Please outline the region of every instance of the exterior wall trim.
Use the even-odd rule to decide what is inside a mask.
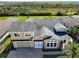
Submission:
[[[31,40],[10,40],[13,41],[33,41]]]

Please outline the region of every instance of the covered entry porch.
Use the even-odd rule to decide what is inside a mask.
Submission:
[[[64,49],[66,45],[70,40],[71,42],[70,37],[68,38],[61,38],[57,39],[52,37],[48,39],[44,39],[43,44],[43,48],[46,49]]]

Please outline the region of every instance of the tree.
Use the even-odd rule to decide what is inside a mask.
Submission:
[[[76,58],[74,57],[79,57],[79,44],[78,44],[74,42],[69,42],[66,46],[64,50],[65,53],[67,57]]]
[[[58,16],[62,16],[65,15],[61,12],[57,12],[56,16],[57,15]]]
[[[68,31],[67,30],[68,35],[72,37],[74,40],[75,41],[77,35],[79,35],[79,26],[72,26],[74,27],[70,27]]]

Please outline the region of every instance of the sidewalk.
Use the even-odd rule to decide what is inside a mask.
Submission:
[[[64,54],[64,52],[62,51],[49,51],[47,52],[43,52],[43,55],[53,55]]]

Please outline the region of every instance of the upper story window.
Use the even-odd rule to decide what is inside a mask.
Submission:
[[[66,40],[62,41],[65,43],[66,43]]]
[[[17,37],[21,36],[17,33],[14,33],[15,38],[16,37]]]
[[[26,36],[32,36],[30,34],[26,34]]]

